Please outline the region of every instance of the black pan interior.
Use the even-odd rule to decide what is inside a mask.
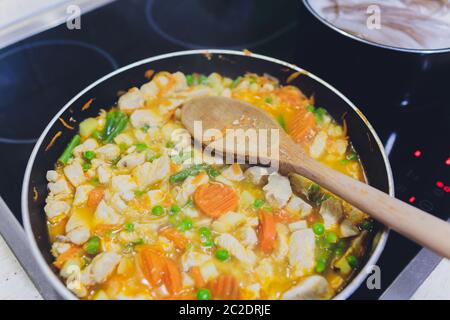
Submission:
[[[101,108],[109,109],[117,100],[117,93],[134,86],[139,86],[148,81],[144,76],[145,72],[150,69],[170,72],[181,71],[187,74],[195,72],[206,74],[216,72],[229,77],[234,78],[247,72],[262,74],[267,73],[277,78],[284,84],[288,76],[296,71],[274,62],[247,56],[224,54],[216,54],[209,56],[201,54],[190,54],[181,56],[175,56],[146,63],[116,74],[87,91],[65,110],[61,117],[67,122],[72,118],[79,122],[88,117],[96,116]],[[367,179],[371,185],[387,193],[389,192],[389,180],[386,167],[381,150],[377,144],[373,134],[364,121],[346,102],[331,90],[321,83],[305,75],[301,75],[290,83],[297,86],[306,94],[315,96],[316,105],[326,108],[333,117],[339,121],[345,116],[350,138],[363,163]],[[40,146],[31,170],[28,194],[28,206],[31,225],[38,247],[46,260],[50,265],[53,259],[50,253],[50,245],[46,223],[46,217],[43,209],[47,192],[46,172],[54,167],[55,162],[78,128],[70,130],[63,126],[60,121],[55,121]],[[62,134],[48,151],[44,150],[52,138],[60,130]],[[81,111],[84,104],[91,98],[96,98],[91,106],[86,111]],[[35,194],[34,189],[39,194],[38,199],[34,199]]]

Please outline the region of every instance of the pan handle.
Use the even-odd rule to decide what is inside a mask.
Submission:
[[[25,271],[43,298],[47,300],[57,300],[61,299],[52,286],[42,271],[31,251],[25,231],[15,217],[2,198],[0,196],[0,233],[9,247],[12,251],[22,267]]]

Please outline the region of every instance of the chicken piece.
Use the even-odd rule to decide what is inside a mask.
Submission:
[[[130,117],[130,121],[133,127],[135,128],[150,127],[148,128],[158,127],[163,121],[163,119],[153,111],[149,109],[145,109],[141,110],[138,110],[134,111]]]
[[[310,156],[316,159],[320,157],[324,152],[326,147],[328,136],[326,132],[322,131],[320,131],[315,137],[311,145],[309,150]]]
[[[255,247],[258,241],[258,238],[255,229],[248,225],[245,225],[237,230],[237,236],[243,245],[249,248],[251,248]]]
[[[71,208],[70,204],[64,201],[47,201],[49,202],[45,205],[44,210],[46,214],[48,219],[53,219],[59,216],[63,215],[67,215]]]
[[[229,232],[234,229],[238,227],[246,221],[246,217],[244,214],[240,213],[233,212],[229,212],[221,216],[215,221],[213,222],[212,227],[214,231],[222,233]]]
[[[109,166],[107,165],[99,165],[97,169],[97,173],[99,181],[101,184],[105,184],[109,183],[110,180],[112,175],[112,172]]]
[[[139,165],[143,164],[145,161],[145,154],[143,153],[131,153],[121,158],[117,164],[118,169],[128,169],[130,170],[134,168]]]
[[[288,300],[316,300],[329,298],[328,297],[330,293],[330,289],[329,285],[327,281],[324,277],[317,275],[313,275],[304,279],[300,284],[296,285],[287,291],[283,294],[282,298]]]
[[[184,253],[181,258],[181,263],[183,271],[188,272],[192,267],[196,266],[200,266],[211,260],[211,258],[209,255],[192,251],[193,250],[189,250]]]
[[[91,138],[90,138],[86,140],[81,144],[74,148],[73,153],[74,156],[78,157],[82,157],[84,152],[89,151],[95,151],[98,147],[98,143],[95,139]]]
[[[221,175],[228,180],[233,181],[240,181],[244,179],[245,178],[240,165],[237,163],[236,163],[223,170],[221,174]]]
[[[224,233],[215,238],[215,244],[219,247],[221,247],[228,250],[232,256],[233,256],[241,262],[250,267],[254,266],[256,262],[257,258],[253,251],[247,249],[234,237],[228,233]]]
[[[199,186],[205,184],[209,182],[209,178],[207,174],[203,172],[202,172],[195,176],[191,176],[186,179],[183,183],[181,187],[176,194],[175,198],[176,198],[177,202],[182,205],[186,204],[189,199],[191,196]]]
[[[178,71],[172,74],[172,75],[175,81],[173,89],[176,92],[182,91],[188,88],[187,81],[185,76],[182,72]]]
[[[261,186],[265,184],[267,181],[267,176],[269,175],[269,171],[268,168],[256,166],[254,166],[247,169],[244,174],[247,179],[257,186]]]
[[[114,252],[104,252],[97,255],[92,261],[82,272],[81,276],[81,280],[82,284],[87,285],[92,285],[102,283],[106,281],[108,277],[115,269],[120,262],[121,256]]]
[[[128,207],[128,206],[119,193],[117,193],[113,195],[110,201],[111,206],[117,211],[120,212],[124,212]]]
[[[132,176],[128,175],[117,175],[112,178],[112,189],[117,192],[119,192],[123,194],[129,191],[133,191],[137,189],[137,184],[133,181]]]
[[[324,221],[324,225],[326,229],[328,229],[332,227],[338,223],[342,217],[343,216],[342,211],[342,205],[340,201],[335,198],[331,197],[322,203],[320,208],[319,213],[322,217]]]
[[[330,154],[335,154],[339,156],[343,156],[345,153],[348,147],[348,141],[343,139],[336,139],[331,145],[329,151]]]
[[[79,245],[83,244],[89,239],[90,235],[90,228],[89,223],[86,219],[85,214],[83,209],[75,209],[72,213],[65,227],[66,235],[72,243]]]
[[[71,192],[71,190],[66,180],[62,177],[57,180],[57,181],[48,183],[48,188],[51,194],[54,195],[59,195],[70,194]]]
[[[289,224],[288,226],[290,231],[292,232],[303,229],[307,229],[308,228],[307,223],[306,221],[302,220],[301,221],[297,221]]]
[[[286,206],[286,209],[292,213],[301,215],[300,216],[300,218],[304,218],[308,216],[308,215],[312,213],[312,206],[310,205],[299,197],[295,196],[297,195],[292,195],[289,201]]]
[[[350,220],[346,219],[342,221],[340,225],[340,229],[341,237],[344,238],[355,236],[359,234],[359,230]]]
[[[277,236],[275,242],[275,250],[273,254],[276,260],[279,261],[283,260],[287,255],[289,251],[289,229],[284,224],[278,223],[277,223],[275,227],[276,227]]]
[[[147,194],[150,200],[151,206],[154,206],[161,203],[165,198],[165,194],[163,191],[159,190],[151,190],[147,192]]]
[[[106,203],[103,199],[99,204],[95,212],[94,218],[95,224],[108,224],[113,225],[123,223],[124,219],[124,217],[117,213],[115,209],[108,205]]]
[[[53,183],[57,181],[59,177],[59,175],[57,171],[53,170],[48,170],[46,174],[46,178],[48,182],[53,182]]]
[[[150,163],[151,162],[146,162],[141,165],[136,167],[133,172],[133,175],[138,184],[139,189],[144,189],[148,186],[157,182],[167,177],[170,172],[170,158],[166,155],[164,155],[159,158]]]
[[[308,272],[315,266],[315,237],[314,232],[310,229],[304,229],[293,232],[290,238],[289,249],[289,263],[294,269],[295,275],[298,277],[305,275]]]
[[[271,259],[269,258],[263,258],[263,259],[259,261],[258,265],[256,266],[254,270],[257,276],[260,283],[264,286],[270,282],[273,277],[274,273],[273,269],[273,263]]]
[[[128,147],[132,146],[135,142],[135,140],[130,134],[126,133],[121,133],[114,138],[114,142],[118,145],[125,145]]]
[[[80,206],[78,205],[82,205],[88,200],[89,192],[93,190],[94,188],[94,186],[90,185],[81,185],[76,188],[75,197],[74,195],[73,205]]]
[[[98,158],[107,161],[112,161],[118,158],[120,154],[120,149],[117,145],[113,144],[106,144],[96,150],[96,154]]]
[[[55,241],[52,245],[51,251],[52,255],[56,258],[63,253],[70,249],[72,245],[70,243]]]
[[[118,101],[118,105],[120,109],[126,111],[130,111],[141,108],[143,107],[145,103],[144,94],[142,94],[138,88],[134,87],[134,88],[129,89],[127,93],[123,94],[119,99]]]
[[[65,175],[72,185],[76,187],[84,183],[86,180],[83,169],[80,163],[76,161],[75,161],[71,164],[66,166],[63,170]]]
[[[265,194],[266,199],[269,204],[277,208],[281,208],[285,206],[292,194],[292,190],[290,184],[289,179],[276,173],[269,176],[267,185],[263,187]]]
[[[147,100],[151,100],[156,98],[159,92],[159,89],[155,81],[151,81],[141,86],[140,90],[141,92]]]
[[[207,282],[212,279],[216,278],[219,274],[215,265],[212,261],[213,260],[211,260],[207,262],[200,267],[200,272],[202,276],[203,279]]]

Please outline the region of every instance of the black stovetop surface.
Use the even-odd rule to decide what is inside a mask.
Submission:
[[[120,0],[81,16],[81,30],[69,30],[65,24],[41,33],[6,48],[0,50],[0,195],[20,221],[20,197],[22,181],[26,164],[34,144],[48,122],[58,110],[78,92],[98,78],[120,67],[141,59],[163,53],[188,49],[207,48],[247,49],[294,63],[309,70],[302,58],[302,46],[296,39],[299,30],[298,15],[299,0],[272,1],[238,0],[221,1],[199,0],[184,1],[166,0]],[[446,220],[450,216],[449,191],[450,150],[449,143],[450,104],[430,109],[425,108],[416,110],[379,109],[348,89],[345,94],[357,103],[364,102],[364,111],[389,151],[389,155],[394,175],[397,197]],[[377,298],[421,248],[392,232],[386,248],[379,262],[382,278],[382,290],[368,290],[363,284],[352,298]]]

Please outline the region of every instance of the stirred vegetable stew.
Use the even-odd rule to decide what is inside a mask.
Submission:
[[[287,176],[268,172],[266,168],[236,164],[222,165],[211,160],[196,164],[191,160],[202,151],[195,148],[179,119],[181,104],[191,98],[206,95],[219,95],[244,100],[265,110],[275,117],[288,134],[314,158],[356,179],[364,180],[361,164],[347,137],[346,128],[334,121],[328,113],[294,86],[282,86],[272,77],[247,74],[234,80],[215,73],[208,75],[160,72],[140,88],[132,88],[120,97],[116,106],[80,123],[78,134],[74,136],[52,170],[47,172],[49,194],[45,206],[55,267],[66,284],[78,297],[88,299],[330,299],[344,287],[363,258],[373,223],[366,215],[305,178],[294,174]]]

